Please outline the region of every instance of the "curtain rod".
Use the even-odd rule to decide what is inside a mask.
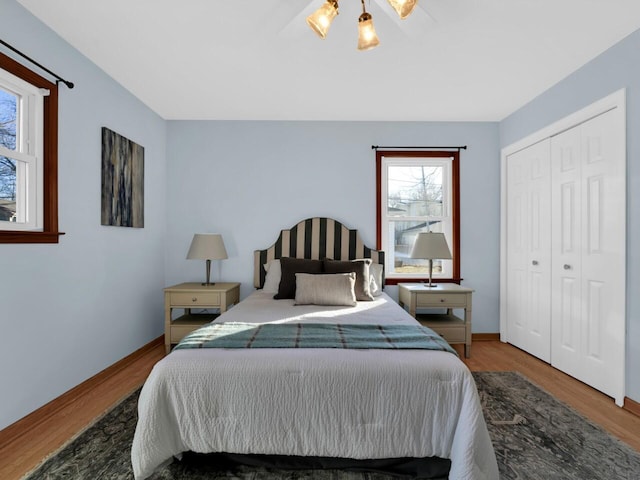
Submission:
[[[28,56],[15,48],[1,39],[0,38],[0,43],[8,48],[25,59],[56,78],[56,84],[63,83],[70,89],[74,89],[74,83],[66,80],[61,77],[45,67]]]
[[[459,151],[463,149],[466,150],[467,146],[466,145],[462,146],[384,146],[372,145],[371,148],[376,150],[383,149],[394,149],[392,150],[401,149],[413,149],[434,150],[457,150]]]

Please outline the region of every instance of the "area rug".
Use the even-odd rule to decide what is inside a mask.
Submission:
[[[502,479],[629,480],[640,478],[640,454],[604,431],[515,372],[474,372],[485,417],[494,446]],[[25,478],[31,480],[89,479],[112,480],[129,480],[133,478],[130,463],[130,447],[136,423],[136,407],[138,392],[135,392]],[[182,462],[174,462],[155,473],[150,480],[180,480],[229,479],[252,480],[264,479],[313,480],[384,480],[400,477],[374,472],[349,471],[337,469],[289,470],[208,461],[197,455]]]

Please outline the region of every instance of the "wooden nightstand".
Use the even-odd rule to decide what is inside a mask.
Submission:
[[[169,287],[164,289],[165,307],[165,344],[166,354],[170,352],[172,344],[176,344],[186,335],[197,328],[214,320],[220,314],[192,314],[191,308],[217,308],[221,314],[226,311],[228,307],[239,302],[239,291],[240,283],[226,283],[218,282],[213,285],[203,285],[199,283],[184,283]],[[172,309],[184,309],[184,314],[174,319],[172,318]]]
[[[473,289],[450,283],[438,284],[431,288],[419,283],[399,283],[399,304],[403,307],[407,304],[410,314],[422,324],[430,328],[440,335],[450,344],[465,344],[465,357],[470,357],[471,348],[472,310],[472,297]],[[415,314],[417,308],[446,308],[446,314],[424,313]],[[453,309],[464,309],[464,317],[460,318],[453,314]]]

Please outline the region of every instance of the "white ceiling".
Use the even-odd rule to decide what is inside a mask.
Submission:
[[[381,43],[378,48],[365,52],[356,51],[357,19],[362,9],[359,0],[340,0],[340,12],[324,41],[320,39],[306,26],[305,17],[321,5],[324,0],[18,0],[22,5],[165,119],[348,120],[499,121],[640,27],[640,2],[636,0],[421,0],[412,16],[401,22],[385,0],[366,0]]]

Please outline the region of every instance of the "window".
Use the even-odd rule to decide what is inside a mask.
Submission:
[[[0,53],[0,243],[58,243],[57,200],[57,86],[41,77],[22,65]]]
[[[460,282],[459,231],[459,151],[376,151],[377,177],[377,247],[386,252],[385,276],[387,284],[395,284],[401,281],[416,281],[428,278],[428,260],[410,259],[410,253],[416,237],[420,232],[439,232],[444,233],[453,258],[449,260],[433,259],[433,278],[441,281]]]

